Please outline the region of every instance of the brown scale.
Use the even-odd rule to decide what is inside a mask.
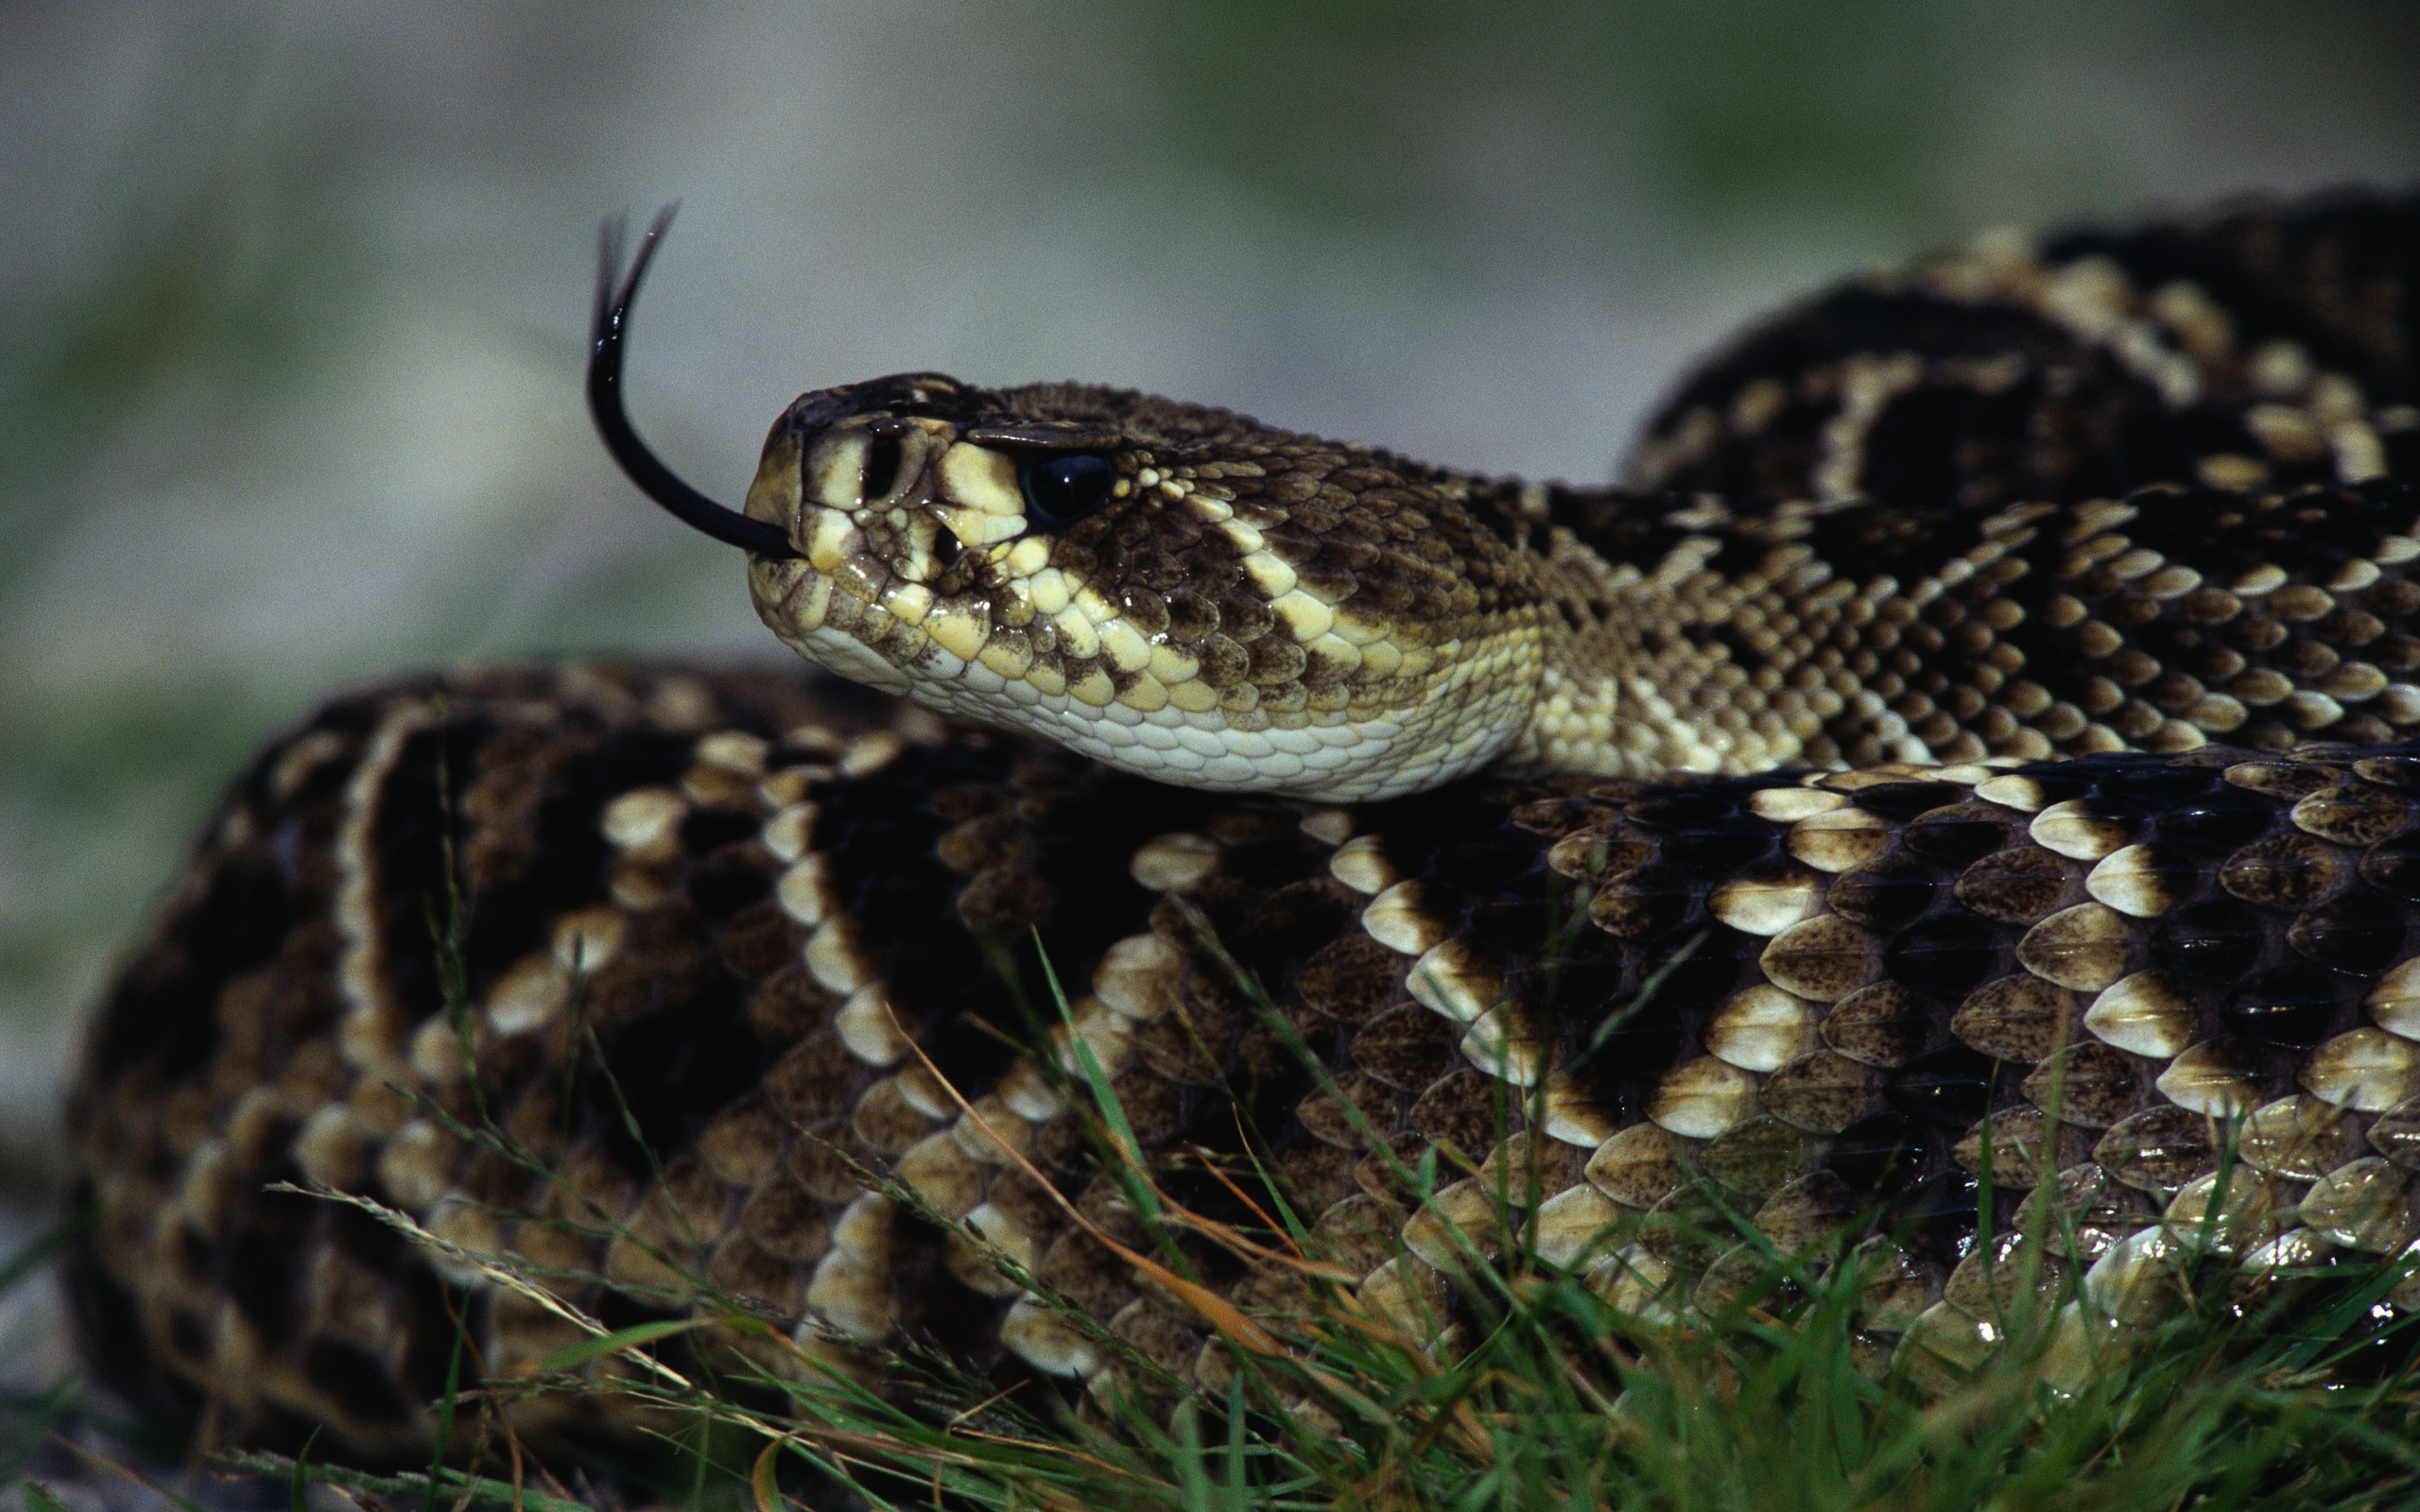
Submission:
[[[2247,207],[2122,236],[2069,235],[2031,248],[1998,240],[1837,291],[1752,333],[1668,404],[1616,489],[1520,486],[1269,428],[1224,411],[1078,385],[984,390],[927,373],[811,392],[777,422],[751,505],[824,565],[761,563],[758,607],[811,660],[877,647],[931,706],[994,725],[1045,719],[1022,705],[1101,672],[1087,701],[1150,718],[1184,686],[1239,730],[1292,730],[1315,716],[1409,719],[1431,733],[1518,731],[1503,756],[1513,767],[1637,774],[2060,754],[2331,738],[2387,740],[2420,726],[2409,484],[2420,473],[2420,396],[2405,288],[2420,201],[2342,197]],[[1089,517],[995,541],[940,504],[925,462],[874,471],[906,491],[867,496],[829,473],[878,429],[922,456],[959,437],[1005,469],[1036,447],[1084,450],[1110,463],[1117,490]],[[1026,578],[1095,600],[1104,634],[1128,632],[1126,671],[1057,645],[1095,632],[1032,608]],[[1269,790],[1328,797],[1383,792],[1379,772],[1314,770],[1284,748],[1258,755]],[[1150,776],[1232,785],[1147,739],[1096,749]],[[985,693],[923,654],[927,639],[1014,683],[1042,668],[1024,694]],[[1321,629],[1339,614],[1377,651],[1346,653]],[[984,547],[936,556],[945,514]],[[2290,294],[2255,297],[2267,277],[2290,280]],[[1011,509],[1007,486],[973,495]]]
[[[622,794],[591,790],[677,893],[632,909],[592,981],[599,1048],[664,1176],[629,1143],[602,1078],[579,1074],[567,1110],[560,1037],[527,1029],[484,1042],[479,1083],[491,1116],[566,1175],[555,1191],[461,1145],[425,1108],[478,1116],[441,1005],[422,1004],[409,1064],[358,1072],[337,1051],[330,946],[305,909],[284,940],[251,941],[200,1040],[136,1029],[161,1007],[130,978],[104,1024],[76,1122],[103,1217],[78,1271],[95,1338],[140,1337],[159,1381],[216,1392],[229,1433],[324,1419],[367,1452],[411,1452],[447,1342],[441,1279],[462,1281],[491,1369],[546,1352],[577,1335],[349,1210],[257,1187],[306,1176],[396,1204],[445,1238],[599,1280],[560,1283],[564,1298],[616,1322],[677,1310],[694,1274],[780,1318],[836,1322],[866,1347],[918,1337],[1001,1378],[1098,1373],[1107,1359],[997,1282],[953,1223],[1023,1247],[1040,1280],[1182,1379],[1220,1368],[1199,1322],[1078,1230],[968,1123],[912,1056],[870,1060],[840,989],[877,971],[952,1083],[1113,1234],[1141,1242],[1072,1119],[1041,1110],[975,935],[959,922],[905,936],[951,969],[920,976],[902,949],[801,966],[810,939],[1011,870],[1086,1025],[1171,1195],[1211,1217],[1245,1221],[1204,1163],[1238,1157],[1238,1128],[1303,1206],[1374,1255],[1373,1302],[1438,1290],[1456,1224],[1490,1250],[1495,1170],[1533,1180],[1536,1242],[1579,1256],[1577,1227],[1630,1233],[1597,1280],[1630,1301],[1644,1272],[1673,1297],[1718,1295],[1724,1257],[1675,1247],[1662,1221],[1701,1209],[1694,1170],[1778,1243],[1804,1244],[1885,1196],[1928,1234],[1867,1325],[1888,1338],[1949,1292],[1987,1148],[1996,1184],[2024,1192],[2052,1169],[2113,1246],[2216,1168],[2215,1121],[2248,1114],[2281,1181],[2273,1229],[2328,1233],[2358,1256],[2410,1226],[2401,1173],[2420,1165],[2420,979],[2401,971],[2408,903],[2420,900],[2420,750],[2102,757],[2044,766],[1729,781],[1682,789],[1577,780],[1471,789],[1362,814],[1341,845],[1333,812],[1175,795],[1041,752],[858,737],[836,752],[787,746],[762,702],[793,685],[767,679],[747,698],[715,689],[717,734],[765,732],[745,839],[736,789],[666,759],[667,731],[634,713],[513,725],[498,690],[452,690],[459,821],[517,764],[576,784],[583,769],[718,797],[649,835]],[[282,806],[246,800],[145,963],[207,944],[223,890],[257,884],[251,827],[332,833],[359,753],[349,744]],[[730,851],[784,844],[773,797],[814,804],[820,899],[794,884],[777,928]],[[521,950],[610,896],[616,862],[542,916],[490,925],[469,988],[492,1017]],[[1262,985],[1323,1065],[1327,1086],[1284,1053],[1195,931],[1198,919]],[[1199,1245],[1201,1273],[1258,1306],[1300,1307],[1300,1287]],[[1402,1157],[1444,1151],[1447,1190],[1416,1213],[1364,1130]],[[547,1398],[523,1414],[539,1435],[595,1426],[596,1401]],[[424,700],[409,686],[333,708],[314,730]],[[865,1189],[885,1169],[920,1194],[925,1217]],[[719,1049],[706,1067],[655,1027],[673,1022]],[[661,850],[668,833],[716,844],[678,866]],[[510,871],[481,877],[472,898],[512,896]],[[334,880],[306,844],[299,873]]]
[[[1728,1207],[1784,1247],[1816,1246],[1883,1200],[1902,1228],[1859,1321],[1874,1359],[1907,1335],[1954,1358],[2007,1287],[2008,1237],[2055,1201],[2078,1221],[2096,1305],[2130,1316],[2163,1229],[2208,1211],[2221,1125],[2239,1121],[2251,1182],[2223,1195],[2232,1242],[2255,1262],[2383,1256],[2411,1237],[2420,1158],[2419,746],[2382,744],[2419,721],[2410,318],[2383,309],[2412,208],[2380,200],[1956,258],[1825,300],[1749,339],[1677,398],[1636,464],[1641,489],[1728,489],[1732,499],[1546,490],[1545,517],[1642,570],[1686,559],[1650,641],[1696,680],[1670,692],[1709,719],[1749,696],[1815,721],[1805,754],[1869,769],[1663,783],[1569,777],[1477,782],[1356,810],[1179,792],[786,674],[666,667],[506,671],[379,687],[335,701],[259,758],[105,1003],[72,1104],[72,1142],[96,1216],[70,1268],[95,1359],[151,1412],[194,1414],[219,1441],[296,1442],[319,1424],[368,1459],[424,1455],[458,1306],[489,1372],[522,1366],[578,1338],[576,1328],[349,1206],[264,1188],[312,1183],[392,1205],[445,1245],[513,1256],[606,1325],[681,1313],[703,1280],[789,1329],[802,1350],[861,1371],[909,1340],[1028,1392],[1150,1367],[1216,1387],[1227,1366],[1197,1317],[1070,1223],[1062,1200],[1125,1244],[1146,1242],[1065,1100],[1070,1031],[1050,1012],[1035,931],[1169,1196],[1213,1219],[1252,1222],[1214,1173],[1268,1166],[1380,1312],[1452,1321],[1455,1257],[1497,1253],[1500,1188],[1539,1252],[1643,1312],[1719,1303],[1754,1269],[1754,1246],[1705,1246]],[[1488,560],[1540,524],[1520,490],[1295,438],[1291,556],[1361,573],[1372,550],[1320,491],[1412,480],[1455,490]],[[618,1399],[556,1394],[513,1409],[534,1443],[632,1426]],[[1198,1273],[1280,1325],[1301,1286],[1188,1237]],[[1070,1330],[990,1263],[1000,1249],[1133,1352]],[[452,1131],[485,1119],[558,1175],[545,1181]],[[1393,1174],[1434,1149],[1443,1189],[1423,1209]],[[1298,1063],[1229,962],[1263,990],[1318,1067]],[[461,1023],[434,921],[459,922]],[[1983,1169],[2012,1202],[1974,1246]],[[1233,493],[1273,473],[1206,463],[1195,472]],[[1170,588],[1163,606],[1209,645],[1210,616]],[[1876,766],[1912,743],[1950,765]],[[2244,314],[2261,279],[2297,291]]]
[[[768,474],[786,474],[794,504],[799,470],[819,438],[839,422],[908,419],[940,424],[1008,450],[1080,447],[1108,456],[1120,475],[1119,493],[1098,512],[1046,537],[1048,564],[1102,593],[1138,633],[1200,663],[1200,674],[1243,728],[1263,728],[1268,713],[1417,702],[1423,690],[1415,678],[1332,664],[1280,632],[1266,592],[1247,577],[1244,550],[1175,501],[1188,495],[1214,502],[1252,523],[1304,583],[1427,644],[1484,637],[1534,618],[1542,602],[1530,561],[1509,541],[1508,499],[1472,496],[1467,483],[1438,469],[1311,436],[1271,430],[1235,413],[1127,391],[1059,383],[985,391],[939,374],[918,372],[806,394],[776,421],[765,454]],[[1074,683],[1098,670],[1122,693],[1135,679],[1103,655],[1079,656],[1063,647],[1050,618],[1010,609],[1001,565],[970,549],[929,576],[932,592],[988,618],[990,645]],[[870,543],[876,592],[901,575],[925,582],[920,547],[877,528]]]
[[[2275,746],[2308,737],[2389,740],[2420,722],[2410,614],[2420,596],[2395,543],[2376,562],[2378,541],[2409,532],[2410,495],[2385,480],[2420,478],[2420,345],[2407,299],[2420,202],[2341,196],[2290,207],[2252,205],[2122,236],[2078,232],[2033,249],[1992,243],[1829,294],[1746,335],[1668,401],[1616,491],[1550,490],[1549,518],[1603,556],[1660,580],[1684,554],[1707,564],[1675,590],[1618,590],[1594,610],[1614,623],[1681,628],[1597,651],[1690,698],[1699,718],[1818,718],[1796,755],[1816,765],[2188,747],[2208,741]],[[2360,500],[2297,489],[2362,484]]]
[[[1744,501],[1876,499],[1902,524],[2042,500],[2064,503],[2120,495],[2154,483],[2202,481],[2242,490],[2346,480],[2337,429],[2366,421],[2365,475],[2411,476],[2420,462],[2420,425],[2413,424],[2420,321],[2408,296],[2420,200],[2340,194],[2290,205],[2254,200],[2123,233],[2082,230],[2029,248],[1995,240],[1841,288],[1749,332],[1684,384],[1651,422],[1623,481],[1634,489],[1712,493]],[[1841,428],[1844,393],[1862,374],[1872,407]]]

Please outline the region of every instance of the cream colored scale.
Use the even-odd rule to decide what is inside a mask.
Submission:
[[[749,497],[749,514],[786,524],[806,551],[803,558],[752,560],[750,584],[761,617],[783,642],[810,662],[959,721],[1033,733],[1125,770],[1182,786],[1346,801],[1379,799],[1423,790],[1488,766],[1529,730],[1545,653],[1535,630],[1414,650],[1436,666],[1419,699],[1365,718],[1346,710],[1315,711],[1298,718],[1238,722],[1178,647],[1139,637],[1098,594],[1049,564],[1049,540],[1029,530],[1012,460],[995,451],[955,439],[940,421],[915,421],[902,437],[896,477],[925,483],[934,497],[913,508],[862,496],[870,439],[863,430],[843,430],[818,439],[801,468],[793,446],[772,445]],[[983,551],[1004,576],[1011,613],[1048,620],[1060,644],[1080,656],[1105,656],[1134,679],[1120,691],[1100,672],[1074,684],[996,642],[991,600],[938,598],[923,582],[897,583],[886,566],[869,565],[871,537],[883,530],[908,542],[889,560],[908,574],[939,575],[933,525],[968,551]],[[1301,643],[1346,644],[1356,624],[1305,590],[1256,530],[1217,502],[1159,486],[1235,544],[1286,633]],[[1366,629],[1367,659],[1409,660]]]

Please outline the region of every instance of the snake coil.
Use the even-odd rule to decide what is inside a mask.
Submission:
[[[588,391],[609,447],[648,494],[747,556],[755,606],[782,641],[873,693],[786,670],[573,663],[394,681],[335,698],[257,758],[101,1006],[69,1120],[94,1218],[70,1268],[95,1362],[137,1400],[257,1442],[327,1431],[358,1457],[425,1456],[459,1320],[484,1371],[509,1377],[604,1324],[682,1314],[712,1288],[854,1369],[913,1339],[1012,1390],[1106,1379],[1116,1359],[1031,1290],[1076,1304],[1139,1356],[1214,1387],[1228,1366],[1203,1320],[1073,1223],[1137,1238],[1064,1095],[1081,1039],[1174,1198],[1219,1221],[1253,1222],[1214,1169],[1251,1155],[1359,1274],[1362,1303],[1452,1348],[1456,1254],[1497,1242],[1496,1173],[1538,1170],[1519,1214],[1536,1252],[1639,1311],[1716,1304],[1763,1260],[1895,1213],[1857,1325],[1876,1347],[1979,1350],[2015,1235],[2065,1215],[2079,1319],[2139,1311],[2183,1227],[2212,1222],[2247,1270],[2400,1254],[2420,1224],[2420,198],[2345,195],[1969,248],[1848,284],[1747,332],[1673,392],[1614,488],[1486,479],[1140,394],[1068,384],[987,390],[925,372],[808,393],[776,421],[742,511],[713,504],[661,467],[620,410],[621,339],[660,222],[626,280],[609,250]],[[1204,1284],[1260,1317],[1305,1305],[1300,1279],[1187,1238]],[[633,1427],[608,1394],[543,1393],[510,1407],[527,1442]],[[1718,1198],[1758,1234],[1727,1250],[1675,1241],[1673,1225]],[[1072,1023],[1037,1031],[1019,1004],[1049,1001],[1035,936],[1072,994]],[[1433,1148],[1460,1177],[1415,1204],[1390,1173]],[[542,1280],[552,1304],[497,1283],[495,1265]]]

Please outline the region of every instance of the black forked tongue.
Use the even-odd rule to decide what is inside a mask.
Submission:
[[[589,408],[604,444],[627,475],[644,493],[684,523],[717,540],[764,557],[793,558],[800,555],[779,526],[739,513],[711,500],[677,477],[637,436],[627,414],[622,396],[623,341],[635,295],[678,206],[666,206],[651,222],[626,276],[622,273],[624,225],[617,216],[600,228],[599,271],[586,385]]]

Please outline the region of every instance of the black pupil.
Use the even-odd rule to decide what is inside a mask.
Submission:
[[[1115,479],[1115,471],[1107,459],[1087,453],[1046,455],[1026,466],[1021,478],[1028,520],[1037,526],[1056,529],[1093,513],[1109,495]]]

